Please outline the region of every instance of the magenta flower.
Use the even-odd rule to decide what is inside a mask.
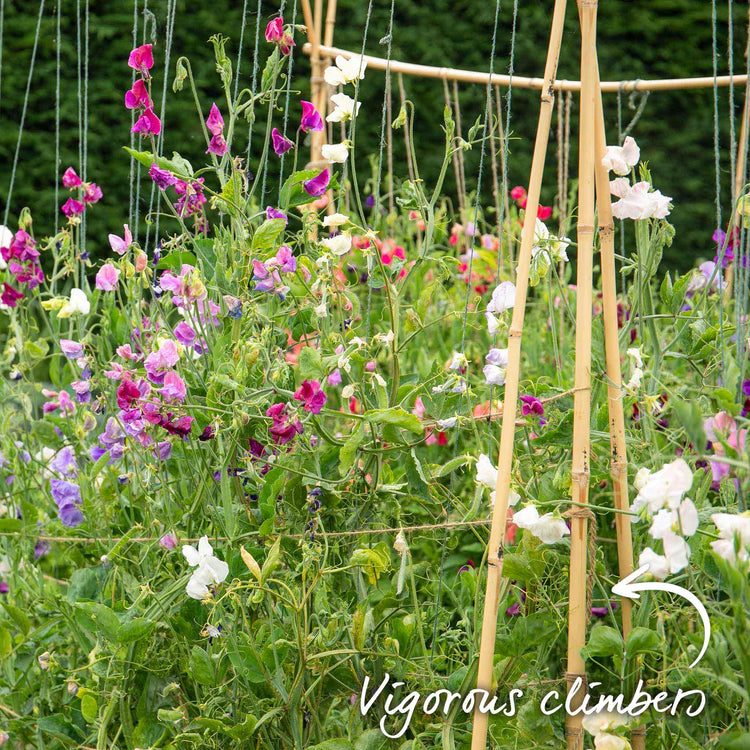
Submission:
[[[288,55],[295,44],[290,33],[284,31],[283,24],[283,18],[280,16],[273,19],[269,22],[265,31],[265,38],[267,42],[279,45],[280,50],[283,55]]]
[[[62,183],[64,187],[69,188],[73,188],[78,187],[82,185],[82,181],[75,171],[72,167],[68,167],[64,173],[62,177]]]
[[[93,204],[97,203],[103,197],[103,193],[100,187],[94,183],[84,184],[83,203]]]
[[[228,147],[222,134],[220,133],[211,137],[208,148],[205,152],[218,156],[222,156],[227,153]]]
[[[297,417],[292,417],[286,413],[286,403],[278,403],[268,408],[265,415],[272,418],[273,423],[269,431],[274,442],[280,444],[286,444],[292,441],[297,435],[303,433],[303,427],[301,422]]]
[[[97,273],[95,283],[96,289],[107,292],[115,291],[121,271],[112,264],[108,263],[102,266]]]
[[[544,412],[544,408],[542,402],[534,396],[524,395],[519,398],[522,402],[522,414],[525,416],[543,416]]]
[[[296,259],[293,254],[291,248],[285,245],[284,244],[277,252],[275,259],[280,271],[286,273],[293,273],[296,269]]]
[[[127,223],[124,226],[124,238],[111,233],[108,236],[109,243],[113,251],[119,255],[122,255],[126,253],[133,240],[132,234]]]
[[[123,380],[117,390],[117,404],[120,409],[129,410],[133,408],[134,403],[138,401],[141,397],[141,393],[140,390],[136,384],[130,380]]]
[[[175,338],[184,345],[188,346],[192,346],[196,339],[196,331],[186,322],[181,320],[174,329]]]
[[[337,367],[328,377],[328,385],[335,387],[342,383],[342,378],[340,370]]]
[[[199,178],[198,180],[190,183],[180,180],[175,183],[175,191],[179,197],[175,205],[175,209],[181,217],[189,217],[200,212],[206,201],[205,195],[203,193],[203,186],[204,178]]]
[[[81,215],[85,210],[85,205],[80,201],[70,198],[62,205],[61,209],[62,213],[69,217],[69,218]]]
[[[125,107],[130,110],[142,107],[145,109],[151,107],[152,103],[147,88],[143,79],[137,79],[130,90],[125,93]]]
[[[273,149],[277,156],[281,156],[294,147],[294,143],[279,132],[278,128],[273,128],[272,133],[272,137]]]
[[[135,133],[143,135],[150,135],[148,134],[158,135],[161,131],[161,121],[155,114],[152,107],[148,107],[138,119],[131,130],[131,133]]]
[[[132,50],[128,59],[128,66],[133,69],[142,73],[146,78],[150,77],[148,71],[153,67],[154,63],[151,44],[145,44]]]
[[[3,290],[0,296],[0,302],[7,307],[16,307],[19,300],[25,296],[24,293],[18,291],[11,286],[7,282],[3,282]]]
[[[320,197],[325,193],[330,181],[330,175],[328,169],[326,168],[315,177],[303,183],[303,186],[306,192],[312,197]]]
[[[268,220],[275,219],[283,219],[285,222],[285,224],[288,223],[288,218],[286,214],[281,211],[270,206],[266,207],[266,217]]]
[[[300,128],[305,132],[316,131],[322,131],[324,128],[324,124],[320,115],[311,102],[302,100],[301,102],[302,108],[302,115],[300,124]]]
[[[318,414],[326,402],[327,398],[321,387],[319,382],[315,380],[311,381],[305,380],[300,387],[295,392],[293,398],[303,402],[305,410],[313,414]]]
[[[156,163],[153,163],[149,170],[149,175],[155,184],[162,190],[166,190],[167,187],[174,185],[179,181],[171,172],[159,168]]]
[[[206,121],[206,126],[208,130],[212,135],[207,152],[219,156],[223,156],[227,151],[227,145],[223,136],[224,122],[219,109],[215,103],[213,103],[208,117]]]

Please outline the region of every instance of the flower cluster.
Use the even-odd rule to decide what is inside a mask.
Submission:
[[[256,259],[252,260],[254,276],[255,290],[276,294],[283,300],[289,291],[289,286],[283,284],[280,273],[295,273],[297,266],[296,259],[288,246],[282,245],[274,256],[263,262]]]
[[[152,136],[160,134],[162,126],[159,118],[154,112],[150,91],[150,71],[154,64],[152,44],[145,44],[132,50],[128,60],[128,66],[137,72],[142,77],[135,80],[130,90],[125,93],[125,108],[136,111],[137,117],[131,130],[132,133]]]
[[[203,600],[209,593],[209,586],[222,583],[227,577],[229,573],[229,568],[226,562],[222,561],[213,554],[213,548],[209,542],[207,536],[202,536],[199,541],[197,549],[190,545],[183,545],[182,550],[183,554],[188,563],[194,569],[186,586],[186,592],[192,599]]]
[[[265,32],[265,38],[268,43],[277,45],[282,55],[290,55],[291,49],[295,44],[291,32],[284,29],[283,17],[279,16],[270,21],[267,25]]]
[[[653,473],[647,468],[640,469],[635,478],[635,487],[639,491],[630,509],[632,513],[637,513],[651,521],[649,533],[652,538],[662,542],[663,554],[659,554],[650,547],[645,548],[639,558],[639,566],[648,565],[649,571],[654,577],[662,579],[685,568],[691,553],[686,538],[694,535],[698,527],[698,512],[691,499],[684,497],[693,484],[693,472],[683,459],[679,458]]]
[[[62,180],[63,186],[69,189],[77,191],[77,198],[70,197],[62,206],[61,210],[68,218],[71,223],[77,222],[79,217],[84,213],[88,205],[92,205],[98,202],[103,197],[103,193],[101,189],[96,183],[90,182],[85,182],[80,178],[72,167],[68,167],[63,175]]]
[[[32,290],[44,280],[44,275],[38,261],[40,254],[36,247],[36,241],[23,229],[19,228],[14,236],[4,227],[0,227],[0,256],[2,260],[2,269],[7,271],[13,278],[17,286]],[[0,302],[7,307],[16,307],[20,299],[24,298],[25,292],[4,281]]]

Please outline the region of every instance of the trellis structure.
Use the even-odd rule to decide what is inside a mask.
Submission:
[[[577,0],[581,32],[581,75],[579,81],[556,80],[567,0],[555,0],[544,77],[533,78],[419,65],[364,55],[368,68],[386,71],[386,95],[390,101],[390,73],[398,74],[403,102],[402,75],[443,80],[447,104],[451,104],[447,81],[454,84],[453,106],[458,108],[457,82],[485,84],[489,93],[491,85],[541,90],[541,102],[516,274],[516,302],[508,335],[508,363],[503,403],[496,492],[487,551],[488,567],[477,678],[478,689],[493,690],[493,669],[519,392],[521,345],[535,226],[556,92],[576,92],[580,94],[577,274],[572,498],[570,511],[571,537],[566,680],[569,692],[575,692],[566,721],[567,750],[584,750],[584,736],[580,714],[574,713],[583,701],[587,687],[584,661],[580,653],[585,645],[590,593],[586,573],[595,549],[588,523],[596,519],[589,508],[593,268],[595,207],[598,219],[610,441],[610,470],[613,484],[619,573],[622,579],[633,571],[633,549],[630,521],[622,379],[618,331],[614,226],[608,173],[602,162],[607,145],[602,92],[644,92],[711,88],[745,86],[739,148],[733,166],[733,207],[747,176],[749,95],[747,74],[720,76],[713,76],[676,79],[600,81],[596,41],[597,0]],[[302,0],[309,41],[302,50],[311,57],[313,101],[325,116],[327,101],[321,61],[339,55],[349,58],[355,53],[332,46],[333,16],[327,16],[325,45],[320,44],[322,0],[315,0],[315,21],[309,9],[309,0]],[[471,750],[485,750],[489,716],[476,709],[473,726]],[[623,638],[632,630],[632,600],[621,598]],[[645,750],[646,726],[632,728],[631,739],[633,750]],[[312,140],[311,164],[318,166],[322,161],[321,141]],[[454,161],[460,199],[466,188],[458,166]],[[739,213],[734,206],[730,228],[738,222]],[[493,177],[497,168],[495,148],[492,149]],[[732,273],[731,263],[727,273],[728,283]],[[717,171],[717,214],[719,202]]]

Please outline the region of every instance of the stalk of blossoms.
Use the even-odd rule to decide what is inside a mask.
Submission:
[[[518,407],[521,341],[529,283],[531,254],[552,116],[554,108],[554,85],[559,57],[566,5],[565,0],[555,0],[544,75],[545,85],[542,90],[539,116],[528,189],[527,207],[522,231],[516,282],[516,296],[512,320],[508,335],[508,357],[495,498],[487,555],[488,568],[477,679],[477,688],[490,691],[492,687],[495,644],[507,516],[509,500],[515,436],[515,424]],[[488,730],[489,716],[477,707],[473,719],[471,750],[485,750]]]

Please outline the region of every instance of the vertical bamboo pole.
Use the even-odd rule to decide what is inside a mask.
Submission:
[[[302,0],[303,16],[307,32],[308,40],[311,45],[311,52],[310,56],[311,66],[310,91],[310,101],[315,107],[319,99],[319,92],[321,80],[321,71],[319,47],[320,41],[319,30],[314,20],[309,0]],[[316,151],[317,142],[316,137],[317,133],[312,133],[311,137],[310,164],[314,164],[320,159],[320,155]],[[316,16],[318,7],[322,0],[316,0]]]
[[[554,102],[554,85],[559,57],[566,6],[566,0],[555,0],[544,75],[545,85],[541,93],[540,111],[532,162],[516,280],[516,297],[508,339],[508,357],[495,498],[488,548],[488,565],[477,680],[478,689],[492,691],[494,654],[503,560],[503,553],[513,455],[518,398],[522,333],[528,288],[531,253]],[[474,715],[471,750],[485,750],[489,717],[477,708]]]
[[[595,185],[594,180],[594,144],[596,105],[596,26],[597,0],[579,0],[581,31],[581,80],[579,142],[579,200],[577,238],[577,292],[575,346],[575,378],[572,477],[571,537],[568,628],[567,678],[571,712],[579,708],[586,691],[585,670],[581,650],[585,645],[587,617],[587,570],[588,522],[591,512],[587,509],[590,477],[591,345],[593,288],[592,275],[593,258]],[[566,724],[567,750],[583,750],[583,732],[580,713],[568,713]]]
[[[315,65],[311,82],[315,88],[311,91],[311,100],[315,107],[320,111],[321,101],[325,96],[326,88],[323,78],[323,65],[320,55],[319,48],[321,41],[321,34],[323,19],[323,0],[315,0],[314,7],[314,19],[313,23],[314,37]],[[323,166],[322,148],[326,139],[326,131],[324,130],[311,133],[311,161],[316,167]]]
[[[616,529],[619,575],[621,579],[633,572],[633,544],[630,518],[625,514],[629,508],[627,469],[628,464],[625,431],[617,315],[616,276],[614,241],[614,224],[609,186],[609,175],[602,162],[606,149],[606,134],[601,91],[599,87],[599,74],[597,65],[595,144],[595,179],[598,212],[603,313],[605,347],[611,456],[610,468],[613,485],[616,514]],[[632,599],[621,598],[623,636],[626,640],[632,628]],[[645,727],[637,727],[631,731],[631,745],[634,750],[645,750]]]
[[[337,6],[337,0],[327,0],[324,40],[325,47],[331,47],[333,44],[333,39]],[[323,79],[320,84],[320,96],[317,108],[321,115],[324,121],[328,112],[329,92],[329,87]],[[332,215],[336,210],[333,197],[333,191],[329,189],[327,193],[328,198],[327,211],[327,215]],[[324,70],[331,64],[331,58],[327,56],[322,61],[320,69],[320,75],[323,76]],[[322,138],[320,159],[322,160],[322,146],[327,136],[327,130],[321,133]]]

